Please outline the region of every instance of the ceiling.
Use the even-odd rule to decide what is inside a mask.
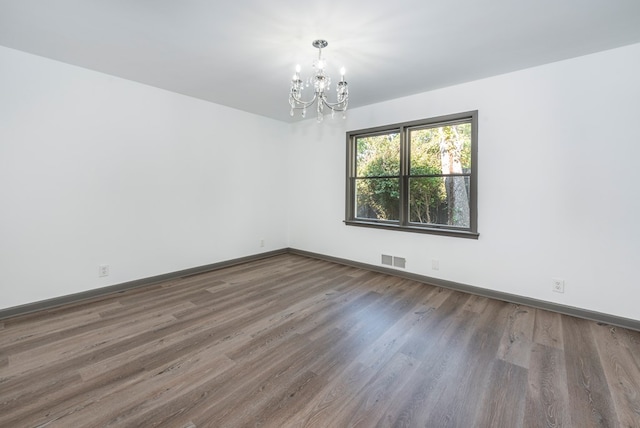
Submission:
[[[308,1],[275,0],[0,0],[0,45],[31,53],[283,121],[291,121],[287,99],[290,81],[296,64],[301,64],[303,76],[307,76],[317,52],[310,44],[316,38],[328,39],[330,45],[323,51],[330,73],[336,80],[340,66],[346,66],[350,90],[350,108],[361,106],[516,70],[640,42],[640,0],[343,0]]]

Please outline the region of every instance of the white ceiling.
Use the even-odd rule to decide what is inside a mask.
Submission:
[[[323,54],[328,61],[330,74],[337,78],[339,68],[345,65],[350,88],[350,108],[369,104],[555,61],[640,42],[640,0],[346,0],[340,1],[244,0],[0,0],[0,45],[24,51],[280,120],[289,121],[288,91],[295,64],[301,63],[304,76],[318,52],[310,43],[319,37],[330,41]]]

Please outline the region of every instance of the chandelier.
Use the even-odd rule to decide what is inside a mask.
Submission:
[[[294,117],[294,109],[302,109],[301,116],[306,118],[306,110],[316,102],[317,121],[322,123],[324,116],[323,112],[325,107],[329,108],[333,117],[335,111],[345,112],[348,104],[348,86],[345,80],[345,71],[344,67],[340,69],[341,79],[337,84],[336,90],[337,94],[337,102],[329,102],[327,96],[331,83],[331,79],[325,72],[326,62],[322,57],[322,48],[325,48],[329,43],[325,40],[316,40],[311,43],[318,51],[318,59],[313,62],[314,75],[303,81],[300,76],[300,65],[296,65],[296,70],[291,82],[291,88],[289,96],[289,103],[291,107],[290,115]],[[312,86],[314,93],[312,98],[304,102],[302,93],[305,87]]]

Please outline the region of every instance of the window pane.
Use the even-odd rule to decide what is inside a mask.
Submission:
[[[379,178],[375,179],[356,179],[356,217],[361,218],[384,220],[399,220],[399,178]]]
[[[399,133],[388,133],[390,134],[362,137],[357,138],[356,173],[358,177],[385,176],[398,176],[400,173],[400,138]]]
[[[466,123],[421,129],[410,130],[410,175],[451,174],[469,173],[471,169],[471,123]]]
[[[446,225],[470,228],[470,194],[469,189],[470,177],[457,177],[413,178],[409,179],[409,222],[416,223]]]

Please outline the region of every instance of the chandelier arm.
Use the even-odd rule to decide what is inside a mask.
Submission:
[[[348,103],[348,99],[334,103],[328,102],[326,96],[323,95],[320,99],[321,99],[322,103],[333,110],[338,111],[344,111],[347,109]]]
[[[296,95],[291,94],[290,99],[290,106],[295,109],[304,109],[312,105],[316,100],[318,98],[316,93],[315,92],[312,99],[308,101],[304,101],[295,96]]]
[[[347,110],[348,103],[346,100],[342,102],[330,103],[323,99],[322,101],[325,105],[333,110],[338,111],[343,111]]]

